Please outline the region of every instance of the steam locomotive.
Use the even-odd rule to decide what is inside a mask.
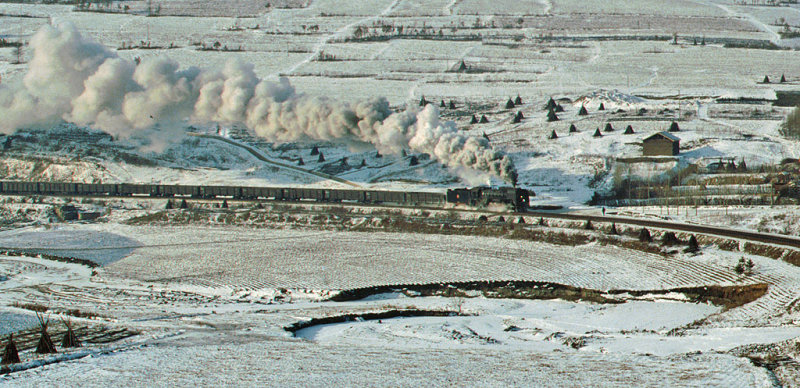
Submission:
[[[9,195],[95,196],[121,197],[126,196],[196,198],[223,198],[257,200],[261,199],[270,200],[331,202],[351,202],[358,203],[440,207],[446,203],[467,205],[477,207],[486,207],[492,204],[502,204],[507,205],[517,212],[524,212],[528,209],[529,196],[536,195],[531,191],[519,188],[505,187],[498,188],[484,187],[449,189],[445,193],[367,190],[265,187],[190,185],[132,184],[123,183],[119,184],[88,183],[0,181],[0,194]]]

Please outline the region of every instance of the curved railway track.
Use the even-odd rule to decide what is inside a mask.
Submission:
[[[634,225],[668,230],[719,236],[745,240],[800,248],[800,238],[784,235],[780,235],[733,229],[707,225],[682,223],[674,222],[614,216],[598,216],[568,213],[559,213],[535,211],[524,213],[515,213],[515,215],[563,219],[568,220],[592,221]]]

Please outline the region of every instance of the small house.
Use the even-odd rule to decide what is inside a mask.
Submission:
[[[680,139],[668,132],[660,132],[643,139],[643,156],[671,156],[678,155]]]

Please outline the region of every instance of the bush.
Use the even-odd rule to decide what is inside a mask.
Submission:
[[[642,228],[639,234],[638,238],[640,242],[648,242],[646,243],[652,242],[652,238],[651,234],[648,229],[644,228]]]
[[[740,275],[749,275],[753,274],[754,264],[751,259],[746,259],[742,257],[734,268],[735,272]]]
[[[784,137],[797,139],[800,138],[800,109],[795,108],[787,117],[780,127],[779,132]]]

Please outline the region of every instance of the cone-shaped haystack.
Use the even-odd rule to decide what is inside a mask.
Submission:
[[[470,122],[470,124],[477,124],[478,122],[478,120],[476,116],[474,115],[473,114]]]
[[[538,224],[542,226],[547,226],[547,224],[544,218],[542,217],[541,216]]]
[[[505,219],[502,215],[498,217],[497,222],[500,223],[504,223],[505,221]]]
[[[319,152],[318,162],[320,163],[325,161],[324,154],[321,152]]]
[[[594,227],[592,223],[591,224],[591,220],[587,220],[583,227],[584,230],[594,230]]]
[[[317,146],[314,146],[311,151],[310,154],[310,155],[314,156],[319,154],[319,150]]]
[[[780,81],[780,83],[784,83],[787,82],[785,76],[785,74],[782,74]]]
[[[487,115],[482,115],[480,121],[480,123],[485,124],[485,123],[489,123],[489,121],[487,117],[485,116]]]
[[[596,130],[594,134],[593,133],[593,137],[602,137],[602,133],[601,133],[599,128],[596,128]]]
[[[9,335],[8,342],[5,347],[2,358],[2,365],[6,365],[16,363],[21,363],[19,356],[17,348],[15,343],[13,339],[13,335]]]
[[[460,72],[464,72],[464,71],[468,70],[468,68],[464,61],[465,60],[462,60],[457,70]]]
[[[548,122],[552,122],[560,120],[559,119],[555,112],[553,110],[549,110],[551,111],[548,111],[547,120]]]
[[[455,105],[454,101],[450,100],[449,105],[448,104],[450,110],[451,109],[456,109],[456,105]]]
[[[746,172],[747,170],[746,162],[743,158],[742,160],[738,166],[738,171],[742,172]]]
[[[564,108],[559,104],[557,104],[555,108],[554,107],[555,112],[560,113],[560,112],[564,112]]]
[[[521,111],[518,111],[516,115],[514,117],[512,121],[514,123],[520,123],[524,118],[524,117]]]
[[[165,209],[170,210],[170,209],[174,209],[174,204],[171,199],[169,199],[166,204],[165,207]]]
[[[695,236],[691,235],[689,239],[688,245],[684,252],[691,253],[695,253],[699,251],[699,247],[698,242]]]
[[[578,113],[579,116],[583,116],[588,115],[588,112],[586,108],[582,105]]]
[[[520,105],[522,104],[522,100],[519,94],[518,94],[514,101],[515,105]]]
[[[188,209],[188,207],[189,207],[187,202],[186,199],[182,199],[179,206],[180,209]]]
[[[367,166],[366,161],[365,159],[362,159],[362,161],[360,165],[361,169],[362,168]]]
[[[762,83],[767,84],[771,83],[770,82],[770,81],[769,77],[765,75],[764,79],[763,79]]]
[[[506,102],[505,108],[508,109],[512,109],[516,106],[515,105],[512,99],[508,98],[510,99]]]
[[[624,134],[628,135],[629,134],[634,134],[634,129],[633,131],[632,125],[628,125],[625,130],[624,133]]]
[[[490,139],[488,135],[485,132],[482,135],[488,142]]]
[[[409,160],[409,166],[415,166],[419,164],[418,158],[416,156],[412,155]]]
[[[605,132],[613,132],[614,130],[613,125],[612,127],[611,123],[607,123],[605,126]]]
[[[377,158],[382,158],[382,153],[381,155],[379,151],[376,151],[376,153],[374,157]]]
[[[573,133],[578,132],[577,128],[574,123],[572,124],[571,124],[568,131],[569,133]]]
[[[640,231],[638,238],[640,242],[652,242],[652,237],[648,229],[644,228],[643,227]]]
[[[517,221],[518,224],[525,224],[526,222],[524,218],[525,217],[519,217]]]
[[[601,102],[598,109],[600,111],[604,111],[605,109],[605,107],[603,103]]]
[[[611,227],[608,233],[612,235],[618,235],[618,232],[615,223],[612,223]]]
[[[221,203],[221,208],[225,208],[225,209],[229,208],[229,206],[227,202],[227,199],[224,199],[222,205]]]
[[[424,106],[428,104],[428,101],[424,98],[426,97],[422,96],[419,103],[419,106]]]
[[[37,313],[37,317],[40,323],[41,335],[36,348],[36,353],[41,354],[45,354],[56,353],[57,351],[53,342],[47,331],[47,323],[41,315]]]
[[[679,126],[677,122],[673,121],[670,126],[669,131],[670,132],[679,132],[680,130]]]
[[[558,138],[557,134],[554,129],[550,134],[549,139],[556,139]]]
[[[68,321],[63,321],[67,329],[66,333],[65,333],[61,344],[62,348],[66,348],[81,347],[81,344],[76,335],[74,331],[70,322]],[[227,208],[227,201],[223,202],[223,207]]]
[[[556,104],[555,100],[551,97],[548,101],[545,106],[545,110],[550,110],[555,109],[556,105]]]
[[[445,101],[443,100],[441,100],[440,105],[441,108],[445,108],[446,106]]]

